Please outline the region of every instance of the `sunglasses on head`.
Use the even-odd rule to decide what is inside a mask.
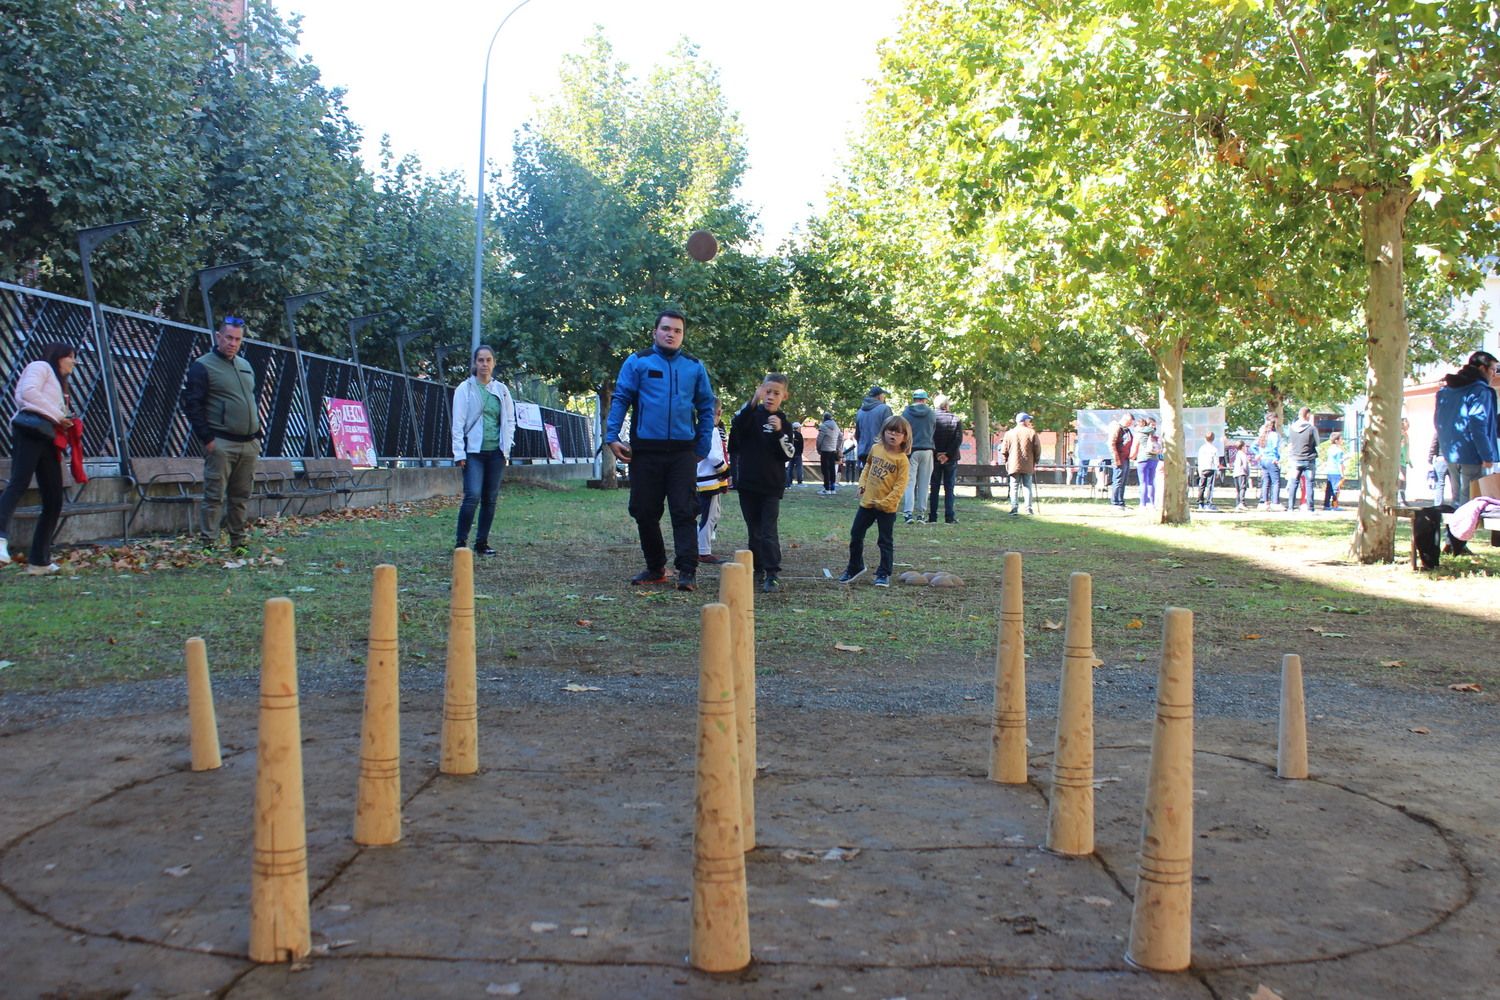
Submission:
[[[242,327],[245,325],[245,320],[242,318],[234,316],[225,316],[223,320],[223,325],[227,326]]]

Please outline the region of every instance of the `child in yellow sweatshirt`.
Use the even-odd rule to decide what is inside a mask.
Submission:
[[[894,563],[893,535],[895,519],[908,479],[912,432],[909,424],[902,416],[891,416],[882,425],[880,437],[870,450],[859,482],[860,503],[851,529],[849,559],[846,570],[839,578],[840,583],[848,584],[865,572],[863,549],[865,535],[872,523],[878,524],[878,546],[881,558],[874,581],[876,587],[887,587]]]

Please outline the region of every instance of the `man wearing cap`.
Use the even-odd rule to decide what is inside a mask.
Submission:
[[[1040,438],[1032,425],[1032,416],[1024,411],[1016,414],[1015,424],[1004,436],[1001,447],[1001,459],[1006,464],[1010,485],[1011,515],[1017,515],[1022,488],[1025,493],[1027,515],[1034,515],[1034,473],[1041,456]]]
[[[204,453],[204,488],[199,526],[203,546],[210,550],[217,544],[221,528],[221,513],[235,556],[248,555],[246,511],[258,461],[261,432],[255,371],[240,352],[244,334],[244,319],[227,315],[214,336],[213,348],[195,360],[187,370],[181,405],[194,435],[201,443]]]
[[[883,424],[894,413],[885,401],[886,390],[875,384],[866,395],[856,416],[855,432],[856,436],[856,457],[861,469],[872,446],[879,440]]]
[[[925,520],[920,504],[921,500],[916,491],[919,482],[925,489],[930,482],[934,460],[934,434],[936,423],[936,413],[928,404],[928,392],[918,389],[912,395],[912,401],[904,410],[902,415],[912,427],[911,452],[909,458],[909,473],[903,499],[904,522],[909,524]]]

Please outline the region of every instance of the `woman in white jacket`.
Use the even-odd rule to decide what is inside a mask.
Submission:
[[[482,344],[473,354],[470,378],[455,389],[452,414],[452,440],[454,460],[463,474],[463,499],[459,510],[455,548],[467,547],[469,531],[477,508],[479,514],[474,551],[479,556],[493,556],[497,554],[488,541],[503,473],[512,449],[516,425],[515,405],[507,386],[493,378],[495,354],[491,347]]]
[[[12,468],[9,483],[0,496],[0,564],[10,563],[7,530],[15,507],[35,476],[43,507],[33,533],[26,572],[31,575],[44,575],[58,572],[60,567],[51,562],[50,546],[64,500],[61,459],[53,440],[57,432],[73,426],[65,383],[77,362],[73,346],[62,343],[45,344],[41,359],[27,365],[19,376],[14,395],[16,410],[12,424]]]

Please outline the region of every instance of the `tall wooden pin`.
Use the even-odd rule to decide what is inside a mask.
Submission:
[[[397,571],[394,565],[380,564],[374,570],[361,741],[361,753],[353,836],[356,843],[367,845],[390,845],[401,840],[399,665],[397,605]]]
[[[748,742],[752,735],[751,702],[754,684],[753,667],[753,638],[750,634],[751,616],[745,610],[751,598],[750,571],[741,563],[731,562],[723,565],[720,581],[720,600],[729,610],[731,645],[731,658],[736,714],[737,756],[742,817],[741,828],[743,849],[748,852],[756,846],[754,781],[755,769]]]
[[[695,800],[694,857],[690,962],[695,968],[712,973],[743,969],[751,960],[745,860],[741,832],[740,776],[736,750],[736,714],[728,607],[714,602],[703,607],[701,613],[702,630]]]
[[[1278,740],[1277,776],[1284,779],[1308,779],[1308,762],[1304,692],[1300,656],[1296,654],[1284,654],[1282,664]]]
[[[1093,687],[1094,655],[1091,630],[1091,577],[1087,573],[1073,572],[1071,577],[1052,779],[1052,797],[1050,802],[1047,849],[1063,855],[1090,855],[1094,849],[1093,766],[1094,762]]]
[[[210,674],[209,674],[204,639],[193,636],[186,641],[185,646],[190,724],[191,770],[198,771],[218,769],[222,763]]]
[[[989,770],[989,779],[1000,783],[1023,784],[1027,782],[1027,719],[1023,607],[1022,556],[1015,551],[1004,555],[1001,604],[994,690],[994,712]]]
[[[311,951],[305,813],[296,656],[294,607],[286,597],[267,600],[264,612],[251,892],[250,960],[264,964],[304,957]]]
[[[1157,691],[1157,709],[1148,774],[1139,869],[1135,893],[1127,960],[1138,966],[1158,971],[1181,971],[1191,962],[1191,913],[1193,829],[1193,614],[1187,609],[1167,608],[1165,612],[1162,656]]]
[[[454,552],[450,600],[450,618],[441,737],[440,770],[444,774],[461,775],[478,773],[477,679],[473,571],[473,551],[468,548],[456,548]]]
[[[745,754],[752,780],[756,777],[758,766],[756,668],[754,557],[752,551],[742,549],[735,552],[734,562],[745,567],[747,571],[743,602],[739,612],[744,626],[735,642],[739,643],[744,655],[737,663],[742,680],[746,706],[739,717],[747,720],[748,728],[744,738]],[[753,830],[752,837],[747,843],[747,849],[754,846]]]

